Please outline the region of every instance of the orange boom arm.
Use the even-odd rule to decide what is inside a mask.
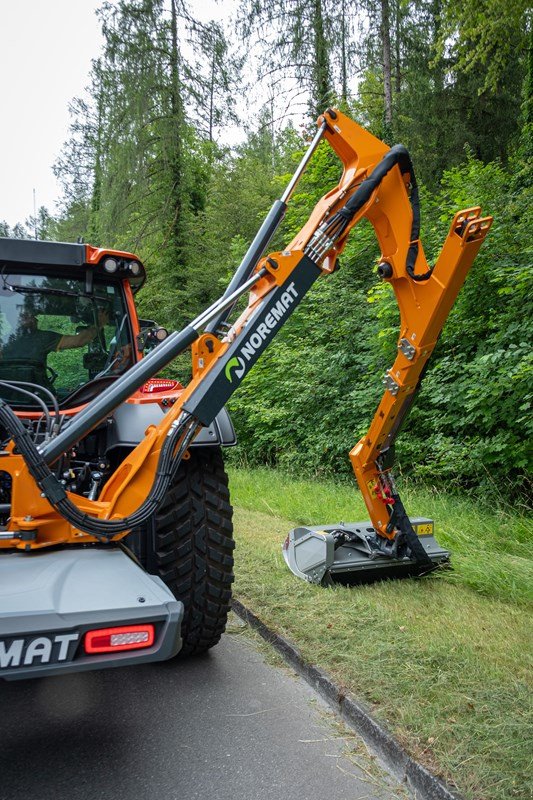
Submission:
[[[434,269],[429,268],[418,235],[418,191],[409,155],[402,146],[388,147],[338,111],[328,110],[318,121],[319,129],[312,150],[323,135],[345,166],[340,183],[320,200],[306,224],[285,250],[260,258],[264,243],[260,236],[257,258],[251,258],[226,295],[181,332],[156,349],[161,355],[149,355],[124,375],[92,409],[90,403],[73,426],[58,437],[66,450],[74,444],[76,430],[80,439],[143,382],[151,363],[155,373],[164,366],[163,355],[168,352],[168,361],[192,344],[193,380],[157,425],[150,426],[143,441],[125,458],[94,501],[62,490],[48,465],[57,459],[59,444],[34,452],[19,431],[14,438],[21,455],[10,452],[3,465],[13,478],[12,518],[13,538],[3,537],[0,546],[30,549],[54,544],[117,539],[139,524],[150,502],[155,505],[161,484],[170,474],[201,426],[210,423],[317,278],[333,271],[351,229],[365,216],[373,225],[381,250],[378,276],[392,285],[401,314],[397,358],[384,379],[385,391],[369,430],[349,455],[376,532],[388,541],[403,536],[414,557],[423,564],[425,556],[402,505],[390,473],[392,444],[410,407],[426,365],[452,305],[492,221],[490,217],[481,218],[479,207],[457,213]],[[249,291],[249,305],[227,333],[219,336],[211,322],[230,312],[239,295]],[[295,183],[294,179],[273,212],[280,220]]]

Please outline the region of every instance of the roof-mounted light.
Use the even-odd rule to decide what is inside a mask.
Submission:
[[[136,276],[140,275],[142,269],[140,264],[136,261],[133,261],[129,263],[129,268],[131,272],[134,276]]]
[[[104,268],[108,273],[113,274],[117,272],[119,264],[116,258],[109,257],[104,260],[104,265],[103,263]]]

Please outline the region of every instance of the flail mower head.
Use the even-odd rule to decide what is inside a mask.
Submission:
[[[332,582],[347,583],[366,583],[376,580],[421,575],[448,563],[451,553],[438,545],[433,534],[433,521],[425,518],[413,518],[411,524],[431,562],[423,565],[412,557],[409,548],[398,536],[391,541],[379,537],[370,522],[348,523],[318,527],[298,527],[290,532],[283,545],[283,555],[287,565],[294,575],[310,583],[327,585]]]

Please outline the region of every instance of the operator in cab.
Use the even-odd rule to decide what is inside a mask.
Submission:
[[[2,350],[2,357],[7,360],[30,358],[35,361],[41,361],[46,362],[46,356],[51,352],[80,347],[84,346],[93,340],[99,331],[108,321],[108,315],[106,311],[100,310],[98,316],[98,325],[92,325],[73,335],[65,335],[52,331],[41,330],[38,326],[38,318],[32,310],[23,310],[20,315],[17,329],[10,337]]]
[[[66,335],[50,330],[43,330],[39,328],[37,314],[30,308],[24,308],[19,315],[17,327],[11,334],[1,349],[0,360],[6,364],[16,362],[20,365],[25,362],[32,365],[39,374],[36,378],[40,378],[40,382],[46,383],[47,358],[49,353],[70,349],[83,347],[94,340],[103,326],[108,323],[108,312],[104,310],[98,311],[98,324],[86,327],[78,333],[71,335]]]

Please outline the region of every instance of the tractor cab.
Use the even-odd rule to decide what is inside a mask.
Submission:
[[[88,245],[0,239],[0,385],[2,397],[21,410],[35,408],[35,399],[28,394],[29,385],[43,388],[39,395],[48,404],[51,392],[61,408],[72,408],[79,404],[80,391],[85,402],[129,368],[141,356],[136,345],[139,326],[132,295],[144,281],[144,269],[139,261],[131,254],[99,250]]]

